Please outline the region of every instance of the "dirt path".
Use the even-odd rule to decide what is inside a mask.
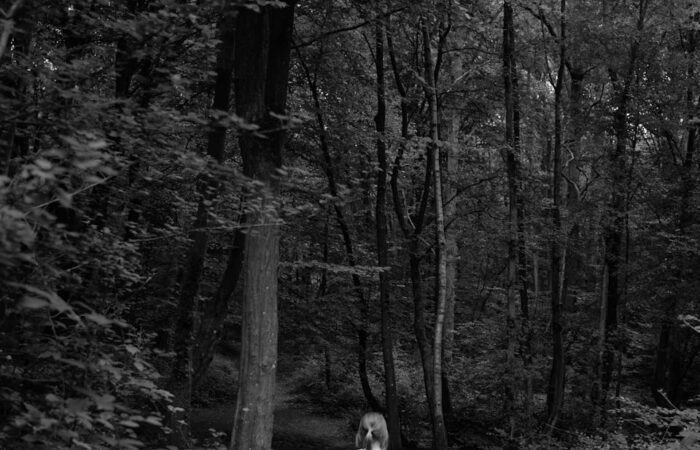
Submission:
[[[307,407],[300,405],[290,393],[293,389],[281,382],[277,390],[272,449],[277,450],[339,450],[352,448],[352,434],[344,420],[321,416],[310,412]],[[210,436],[210,429],[230,436],[235,409],[235,405],[221,405],[210,408],[194,409],[192,416],[192,431],[195,437],[202,438]]]

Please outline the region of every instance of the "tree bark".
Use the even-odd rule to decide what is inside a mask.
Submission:
[[[433,188],[436,222],[437,265],[436,269],[437,305],[433,345],[433,394],[434,406],[432,419],[434,432],[433,445],[433,450],[446,450],[448,446],[447,435],[444,421],[442,387],[443,340],[447,291],[447,258],[445,236],[445,219],[443,205],[438,128],[438,116],[437,93],[432,55],[430,34],[428,28],[427,19],[422,18],[421,29],[423,42],[424,71],[426,96],[428,100],[430,119],[430,144],[433,148],[432,159],[434,182]]]
[[[393,338],[391,314],[391,299],[389,295],[389,287],[387,229],[386,204],[386,191],[388,167],[385,142],[386,114],[384,55],[385,23],[383,19],[377,19],[375,26],[375,60],[377,84],[376,90],[377,100],[377,112],[375,118],[376,131],[378,135],[376,144],[378,165],[377,182],[376,207],[375,211],[378,265],[384,269],[379,274],[379,297],[381,313],[382,347],[385,375],[385,390],[390,440],[390,449],[395,450],[402,449],[399,409],[393,355]],[[377,0],[377,11],[382,12],[381,0]]]
[[[248,224],[245,248],[245,282],[242,331],[240,380],[230,447],[232,450],[269,449],[271,445],[277,360],[277,337],[278,333],[277,298],[280,229],[277,214],[278,172],[282,162],[282,152],[286,135],[283,125],[273,115],[285,114],[294,10],[294,1],[287,1],[284,8],[266,6],[257,11],[239,6],[236,27],[235,93],[237,113],[247,121],[258,124],[266,135],[243,134],[239,139],[245,175],[259,182],[259,189],[250,200],[255,206],[246,218]]]

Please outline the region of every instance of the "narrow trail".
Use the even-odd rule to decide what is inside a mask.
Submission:
[[[293,388],[280,381],[277,388],[274,421],[272,450],[342,450],[352,448],[352,433],[343,419],[330,418],[313,413],[305,406],[296,401],[295,395],[291,394]],[[230,436],[236,404],[228,404],[205,408],[193,409],[191,427],[195,437],[202,438],[209,436],[212,429],[219,433],[225,433]]]

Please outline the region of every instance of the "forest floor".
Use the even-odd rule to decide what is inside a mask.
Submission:
[[[285,381],[283,376],[278,376],[274,420],[272,449],[277,450],[338,450],[352,448],[353,433],[344,419],[323,416],[310,410],[309,405],[304,405],[294,393],[296,388]],[[235,409],[235,400],[229,398],[225,403],[212,402],[207,406],[193,409],[191,422],[193,435],[202,443],[216,441],[228,443],[232,427]],[[219,359],[219,365],[228,365],[226,361]]]

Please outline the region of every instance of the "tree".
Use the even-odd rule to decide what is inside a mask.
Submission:
[[[443,380],[442,367],[443,359],[442,348],[444,335],[445,315],[447,296],[447,254],[445,232],[445,217],[444,212],[439,145],[437,92],[434,74],[434,68],[431,49],[431,41],[426,18],[422,18],[421,31],[423,43],[424,75],[426,84],[425,89],[429,107],[430,138],[432,147],[432,170],[434,181],[434,187],[433,191],[435,207],[435,239],[437,246],[437,272],[436,290],[437,305],[433,346],[433,365],[432,382],[434,407],[432,413],[434,435],[433,448],[437,450],[447,449],[448,445],[443,412]]]
[[[628,57],[620,66],[608,66],[608,74],[612,84],[613,94],[611,100],[613,108],[612,126],[615,138],[615,144],[609,151],[611,190],[609,207],[610,215],[605,218],[604,231],[604,267],[606,279],[603,284],[606,288],[604,315],[604,347],[601,377],[601,393],[598,402],[605,402],[612,378],[616,353],[620,350],[617,333],[618,323],[618,314],[622,293],[622,273],[624,266],[623,240],[628,206],[627,178],[628,174],[628,153],[629,128],[628,117],[635,74],[639,62],[641,47],[640,35],[644,29],[649,2],[642,0],[638,5],[634,22],[636,33],[629,46]]]
[[[284,7],[263,6],[256,11],[239,6],[236,33],[235,86],[236,111],[244,119],[259,126],[260,132],[241,135],[239,141],[245,175],[260,182],[251,194],[251,207],[246,219],[248,226],[245,247],[245,286],[243,314],[240,386],[238,390],[235,418],[230,447],[237,450],[252,448],[269,448],[272,436],[272,419],[277,358],[277,268],[279,261],[279,226],[276,202],[285,136],[284,124],[278,119],[285,114],[294,7],[294,1],[287,1]]]
[[[217,189],[212,174],[206,174],[198,183],[199,197],[196,216],[190,237],[192,243],[187,255],[181,282],[181,288],[173,334],[175,357],[171,371],[168,388],[174,395],[174,405],[183,411],[171,414],[170,426],[175,431],[172,435],[173,442],[181,447],[190,446],[188,424],[190,419],[191,399],[194,380],[200,377],[203,370],[202,352],[205,359],[210,359],[212,350],[212,335],[221,328],[221,319],[216,327],[213,323],[216,319],[225,317],[226,303],[230,295],[220,294],[215,297],[212,307],[207,308],[205,316],[195,342],[195,331],[194,320],[196,301],[209,239],[207,229],[209,221],[207,204],[211,202]],[[212,108],[220,114],[228,114],[233,69],[234,31],[234,16],[235,12],[230,3],[226,2],[220,12],[219,26],[220,42],[217,58],[215,90]],[[216,123],[208,133],[207,153],[217,164],[222,164],[225,156],[226,140],[226,127]],[[224,273],[234,287],[239,273]],[[235,242],[234,249],[242,248],[241,242]],[[234,252],[233,258],[238,261],[240,254]],[[195,348],[204,350],[195,352]]]
[[[562,109],[562,94],[564,82],[566,59],[566,0],[560,0],[559,61],[554,92],[554,137],[552,189],[552,219],[554,234],[551,249],[551,304],[552,326],[552,364],[547,397],[548,424],[553,428],[558,420],[563,401],[565,376],[565,364],[563,340],[563,330],[564,326],[562,308],[563,299],[566,294],[563,288],[565,284],[565,247],[562,242],[562,222],[561,218],[562,188],[562,144],[563,140]]]
[[[391,450],[402,450],[399,408],[396,385],[393,350],[393,337],[391,319],[391,299],[389,295],[389,274],[385,272],[388,262],[386,195],[388,168],[385,137],[386,117],[384,45],[385,35],[385,23],[380,14],[383,8],[381,0],[377,0],[377,17],[375,27],[375,52],[377,111],[375,118],[375,125],[378,136],[376,142],[378,166],[376,186],[377,187],[375,217],[376,223],[377,255],[378,264],[382,270],[379,274],[379,298],[381,314],[382,349],[384,365],[384,379],[390,441]]]
[[[320,146],[322,154],[324,171],[328,180],[328,190],[333,199],[333,208],[342,237],[348,264],[351,268],[357,265],[355,247],[346,215],[342,207],[335,166],[331,153],[330,145],[328,141],[328,132],[321,105],[319,91],[316,74],[312,75],[308,65],[297,46],[297,52],[305,78],[312,96],[316,119]],[[358,337],[358,372],[363,393],[371,409],[378,412],[383,409],[373,392],[369,381],[367,368],[368,338],[368,331],[365,324],[369,314],[366,298],[358,272],[353,272],[351,276],[355,294],[360,306],[360,322],[355,326]]]
[[[515,61],[515,31],[513,19],[513,8],[510,1],[504,0],[503,9],[503,66],[505,105],[505,139],[506,143],[505,158],[508,178],[509,232],[508,255],[508,289],[507,326],[509,331],[506,370],[506,411],[512,411],[515,392],[515,360],[518,335],[517,327],[516,290],[520,295],[521,312],[524,320],[528,317],[527,273],[525,263],[524,228],[524,203],[521,191],[522,178],[521,180],[519,157],[520,151],[520,109],[517,71]]]

